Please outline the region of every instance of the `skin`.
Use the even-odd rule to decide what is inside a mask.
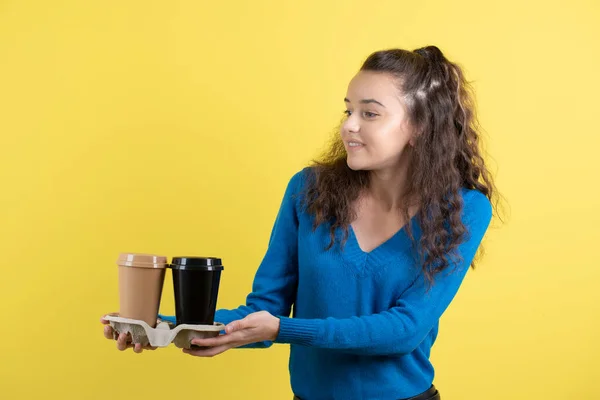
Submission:
[[[406,185],[408,170],[412,157],[412,148],[414,144],[414,136],[405,105],[395,79],[388,74],[364,71],[357,74],[350,83],[345,100],[348,118],[342,124],[341,135],[348,155],[347,164],[353,170],[370,170],[370,185],[367,191],[361,194],[354,206],[357,212],[357,218],[350,224],[363,252],[370,252],[395,234],[406,222],[401,212],[403,189]],[[409,205],[409,215],[414,215],[417,210],[416,205]],[[350,145],[359,142],[359,147]]]
[[[373,198],[383,209],[388,211],[399,208],[400,202],[399,188],[403,188],[406,183],[408,167],[411,159],[410,152],[414,139],[405,106],[395,80],[392,75],[365,71],[357,74],[350,82],[345,100],[347,118],[342,125],[341,134],[348,155],[347,164],[352,170],[369,170],[371,175],[369,191],[365,195]],[[350,147],[350,142],[359,142],[363,145],[356,147]]]
[[[357,202],[358,218],[351,224],[363,251],[369,251],[376,247],[400,229],[405,222],[399,212],[402,189],[406,184],[408,167],[411,160],[411,148],[414,144],[414,137],[407,115],[405,106],[395,80],[391,75],[366,71],[361,71],[350,81],[345,99],[347,117],[342,126],[341,137],[348,153],[347,164],[352,170],[368,170],[371,174],[370,186]],[[212,357],[233,348],[252,343],[276,340],[279,330],[279,319],[265,311],[260,311],[226,325],[225,334],[209,339],[193,339],[192,344],[209,348],[198,350],[182,350],[187,354],[200,357]],[[122,351],[132,347],[135,353],[140,353],[145,349],[155,349],[150,347],[143,348],[138,344],[132,344],[126,335],[120,334],[117,340],[117,348]],[[102,318],[100,322],[104,324],[104,337],[113,340],[113,333],[108,321]],[[358,147],[350,146],[351,142],[360,143]],[[409,213],[414,214],[414,208],[409,208]]]
[[[192,350],[182,349],[183,352],[194,356],[205,357],[212,357],[232,348],[255,342],[276,340],[275,339],[279,330],[279,319],[264,311],[260,311],[249,315],[242,320],[234,321],[227,325],[225,329],[226,333],[216,338],[206,339],[193,339],[191,343],[200,346],[207,346],[211,348],[199,350]],[[132,344],[129,336],[121,333],[116,341],[117,349],[123,351],[129,348],[133,348],[133,352],[140,353],[144,350],[153,350],[157,348],[153,347],[143,347],[139,344]],[[101,317],[101,323],[105,325],[104,330],[104,334],[105,338],[113,340],[113,331],[107,320]]]

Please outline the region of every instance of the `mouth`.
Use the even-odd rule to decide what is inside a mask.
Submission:
[[[356,141],[347,141],[347,146],[352,149],[359,149],[363,147],[364,147],[364,143]]]

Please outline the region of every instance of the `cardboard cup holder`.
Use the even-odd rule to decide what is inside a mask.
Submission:
[[[217,337],[225,328],[224,324],[216,322],[212,325],[201,325],[181,324],[177,326],[167,321],[162,321],[159,317],[156,327],[152,328],[146,321],[120,317],[115,314],[108,314],[103,318],[109,321],[110,325],[113,329],[113,338],[116,339],[120,333],[129,333],[134,344],[140,343],[143,346],[166,347],[173,343],[176,347],[188,349],[196,347],[191,344],[191,341],[196,338],[204,338]]]

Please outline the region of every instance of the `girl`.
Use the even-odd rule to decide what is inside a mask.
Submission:
[[[218,310],[214,319],[227,325],[223,336],[193,341],[203,350],[183,350],[192,356],[211,357],[237,347],[268,347],[275,343],[291,344],[289,364],[291,386],[297,400],[441,399],[433,384],[434,369],[428,357],[438,334],[438,321],[455,296],[487,230],[493,214],[494,186],[478,147],[479,134],[472,95],[459,66],[447,60],[438,47],[430,46],[411,51],[394,49],[372,53],[349,84],[345,100],[346,116],[333,143],[321,159],[291,177],[270,237],[268,249],[258,269],[245,305],[233,310]],[[125,335],[121,335],[116,344],[121,351],[128,347]],[[106,338],[113,338],[110,326],[104,327]],[[140,345],[128,345],[139,353]]]

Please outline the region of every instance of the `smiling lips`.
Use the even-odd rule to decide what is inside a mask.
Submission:
[[[364,143],[356,141],[347,141],[348,148],[352,150],[356,150],[360,149],[364,147]]]

